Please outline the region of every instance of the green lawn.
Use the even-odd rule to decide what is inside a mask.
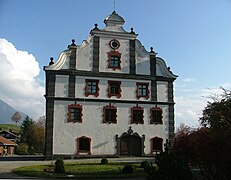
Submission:
[[[20,131],[20,126],[13,124],[0,124],[0,128],[1,130],[0,131],[6,130],[9,131],[11,129],[13,132],[14,133],[18,134]]]
[[[134,166],[134,173],[132,174],[123,174],[121,171],[124,166],[128,164],[129,163],[110,163],[107,165],[103,165],[95,163],[65,163],[65,173],[61,174],[55,173],[44,172],[44,169],[48,169],[54,167],[54,165],[41,165],[22,167],[13,170],[13,172],[21,175],[28,176],[50,177],[54,177],[55,178],[60,177],[64,177],[83,178],[87,178],[91,179],[100,178],[100,179],[105,178],[120,178],[129,177],[146,176],[146,174],[140,166],[140,164],[136,164],[132,166]]]

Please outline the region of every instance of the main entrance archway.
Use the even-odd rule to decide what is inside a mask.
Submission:
[[[133,135],[128,135],[126,136],[121,138],[120,141],[120,155],[123,156],[140,156],[142,155],[141,150],[141,138]]]
[[[141,138],[138,133],[133,133],[133,131],[130,126],[128,132],[123,133],[119,138],[117,134],[116,136],[117,146],[117,155],[122,156],[143,156],[144,154],[144,138],[145,140],[144,134]]]

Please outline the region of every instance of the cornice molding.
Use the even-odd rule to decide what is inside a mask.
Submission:
[[[138,80],[136,79],[143,80],[152,80],[161,81],[172,82],[177,78],[169,78],[161,76],[152,76],[148,75],[134,74],[117,73],[105,72],[95,72],[91,71],[73,70],[66,70],[62,69],[64,70],[53,71],[55,70],[45,70],[47,74],[63,75],[67,75],[84,76],[93,77],[102,78],[106,78],[111,77],[109,78],[126,79],[133,79]]]
[[[129,100],[113,99],[98,99],[82,98],[65,97],[56,97],[50,96],[46,96],[44,97],[48,100],[66,101],[75,101],[79,103],[80,101],[83,102],[96,102],[113,103],[119,103],[132,104],[133,106],[137,104],[140,106],[142,104],[146,104],[154,106],[157,105],[172,105],[176,104],[173,102],[162,102],[150,101],[134,100]]]

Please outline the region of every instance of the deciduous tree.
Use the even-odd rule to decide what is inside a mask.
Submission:
[[[19,112],[15,112],[11,118],[11,120],[15,122],[17,126],[17,123],[21,120],[21,116]]]
[[[195,130],[189,131],[184,131],[188,128],[177,132],[177,138],[173,148],[177,152],[178,152],[189,160],[191,164],[200,167],[201,172],[204,177],[209,180],[227,180],[231,179],[231,168],[230,164],[231,160],[231,139],[230,141],[231,133],[231,98],[230,91],[226,91],[220,98],[212,98],[215,100],[213,102],[209,102],[207,106],[203,111],[203,115],[200,120],[202,127]]]
[[[44,153],[45,139],[45,116],[41,117],[40,116],[39,120],[32,125],[33,137],[34,141],[33,145],[35,152],[40,153]]]
[[[201,124],[206,127],[210,127],[212,130],[225,131],[230,131],[231,129],[231,91],[230,91],[223,89],[224,91],[223,95],[219,96],[222,98],[212,98],[215,100],[212,102],[208,102],[208,103],[207,107],[203,110],[203,114],[201,118],[200,119]]]
[[[40,117],[36,122],[31,119],[30,117],[26,116],[25,120],[22,122],[21,127],[21,143],[24,143],[28,145],[28,151],[30,154],[39,153],[44,153],[45,135],[45,116]]]

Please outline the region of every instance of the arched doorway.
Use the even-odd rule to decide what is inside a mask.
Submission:
[[[117,150],[116,155],[121,156],[144,156],[144,145],[145,135],[142,135],[142,138],[137,132],[133,133],[133,131],[131,127],[129,127],[128,131],[123,133],[120,137],[117,134],[116,137],[116,143],[117,141],[116,150]]]
[[[134,135],[129,135],[122,137],[120,140],[120,155],[123,156],[140,156],[142,155],[141,150],[141,138]]]

